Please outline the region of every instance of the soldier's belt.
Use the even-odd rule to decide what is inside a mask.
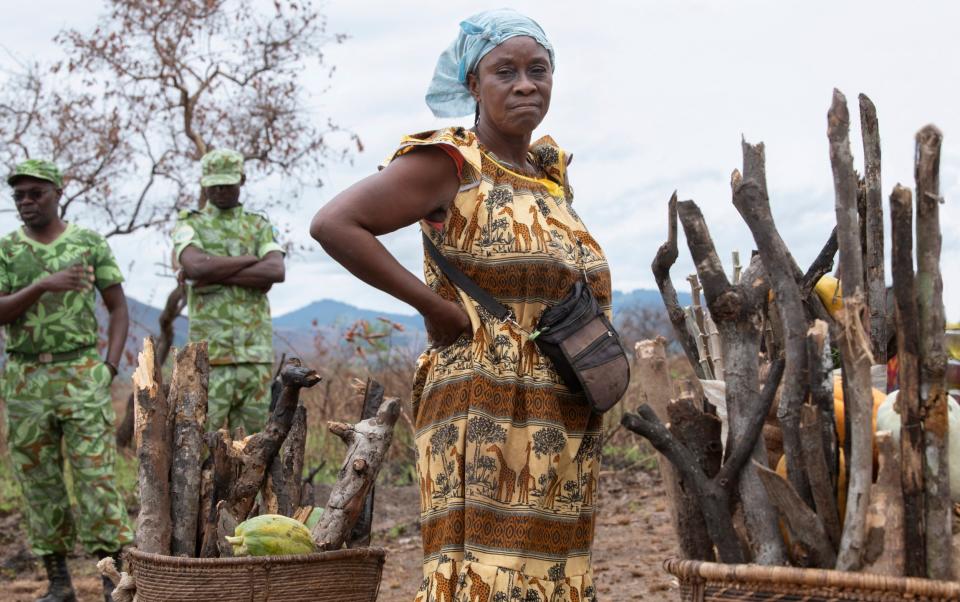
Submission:
[[[66,352],[58,353],[43,352],[35,354],[18,352],[14,351],[10,352],[11,357],[19,361],[44,364],[56,363],[68,361],[80,358],[88,352],[95,349],[95,346],[89,346]]]

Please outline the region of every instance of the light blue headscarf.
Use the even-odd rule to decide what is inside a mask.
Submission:
[[[528,36],[535,40],[549,52],[551,69],[555,68],[554,50],[541,27],[533,20],[511,9],[497,9],[476,14],[461,22],[459,35],[454,41],[440,56],[431,82],[426,95],[426,102],[436,117],[459,117],[472,114],[477,104],[468,89],[467,75],[475,71],[480,61],[485,55],[508,39],[517,36]]]

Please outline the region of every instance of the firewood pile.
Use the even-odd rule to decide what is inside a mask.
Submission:
[[[845,97],[835,89],[828,115],[828,137],[835,192],[836,225],[819,255],[805,271],[798,266],[775,226],[766,182],[764,145],[743,142],[743,167],[731,174],[732,203],[749,228],[757,249],[743,269],[736,254],[732,279],[726,274],[700,209],[694,201],[668,201],[668,237],[651,265],[678,341],[698,379],[678,399],[667,371],[664,340],[640,342],[637,349],[638,374],[646,403],[623,417],[623,426],[647,439],[668,462],[660,462],[684,559],[858,571],[950,581],[954,576],[949,468],[948,427],[947,359],[940,259],[939,187],[940,131],[930,124],[916,133],[915,192],[897,184],[889,197],[890,231],[884,232],[879,131],[875,106],[864,94],[858,97],[865,158],[861,176],[855,171],[849,138],[849,114]],[[877,410],[870,372],[888,363],[888,348],[896,350],[899,392],[885,398],[899,417],[892,431],[874,432]],[[678,220],[698,273],[690,278],[695,300],[690,308],[681,307],[669,272],[678,257]],[[814,288],[831,269],[839,249],[840,299],[828,309]],[[892,292],[885,287],[884,234],[892,239]],[[718,381],[722,408],[708,402],[704,388],[715,395]],[[834,378],[834,348],[839,355],[840,378]]]
[[[329,429],[347,444],[346,459],[325,506],[314,509],[313,485],[303,479],[307,426],[306,409],[300,399],[300,390],[316,385],[322,378],[295,358],[286,361],[278,375],[270,417],[263,431],[247,435],[241,429],[206,432],[207,389],[209,372],[206,343],[191,343],[174,353],[173,371],[169,385],[165,385],[152,338],[146,338],[133,379],[135,403],[134,437],[139,468],[140,509],[136,524],[137,552],[184,558],[226,558],[234,555],[228,539],[245,520],[264,515],[280,515],[313,524],[309,534],[314,552],[338,550],[349,540],[351,547],[368,544],[373,484],[390,444],[400,408],[397,398],[383,398],[383,388],[372,380],[363,387],[365,419],[355,425],[329,422]],[[366,539],[350,534],[357,522],[366,523]]]

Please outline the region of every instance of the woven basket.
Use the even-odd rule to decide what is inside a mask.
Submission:
[[[385,551],[379,548],[346,549],[306,555],[229,558],[185,558],[146,553],[133,548],[126,552],[127,566],[131,567],[137,587],[138,602],[196,602],[205,601],[284,602],[375,602],[378,593]]]
[[[682,602],[698,602],[739,600],[762,601],[768,600],[806,602],[860,601],[867,602],[883,602],[909,600],[913,602],[960,601],[960,583],[827,570],[749,565],[732,565],[686,560],[671,559],[664,562],[664,568],[679,579]]]

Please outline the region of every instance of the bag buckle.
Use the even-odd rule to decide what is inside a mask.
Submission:
[[[530,341],[534,339],[542,333],[539,330],[531,333],[521,326],[515,317],[512,310],[508,310],[507,314],[502,319],[498,319],[500,324],[506,324],[508,323],[527,336]]]
[[[52,363],[53,359],[53,354],[49,352],[42,352],[37,355],[37,362],[43,364],[47,364]]]

